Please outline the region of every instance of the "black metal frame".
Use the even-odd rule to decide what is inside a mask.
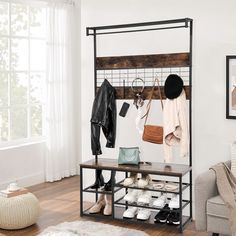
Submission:
[[[189,100],[189,129],[190,134],[189,155],[189,166],[192,166],[192,51],[193,29],[193,20],[189,18],[181,18],[183,19],[178,19],[159,21],[128,24],[115,25],[111,25],[94,27],[87,27],[86,32],[87,36],[93,36],[94,50],[94,92],[96,96],[97,82],[97,72],[96,68],[97,50],[97,36],[99,35],[110,34],[129,33],[145,31],[164,30],[168,29],[185,28],[189,28],[189,53],[190,57],[189,74],[189,85],[190,89]],[[189,219],[192,219],[192,169],[189,173],[190,197],[190,215]],[[82,189],[81,190],[81,202],[83,198]],[[181,191],[180,198],[182,202],[182,188]],[[99,157],[95,156],[96,163]],[[182,185],[182,176],[179,180]],[[81,175],[81,179],[80,181],[82,186],[82,173]],[[183,229],[181,221],[181,233]],[[98,194],[96,192],[96,200]],[[114,203],[114,199],[111,201]],[[111,217],[114,218],[114,215]],[[155,28],[151,27],[155,26]],[[81,168],[81,174],[82,170]],[[181,212],[182,215],[182,209]]]
[[[156,211],[164,209],[156,207],[148,206],[142,205],[144,206],[137,205],[134,203],[129,203],[125,201],[122,201],[124,196],[120,197],[115,201],[115,194],[121,190],[125,188],[125,195],[129,188],[134,189],[142,189],[137,187],[126,187],[121,185],[121,183],[124,179],[116,183],[115,180],[115,172],[123,172],[125,179],[128,175],[129,169],[125,170],[119,170],[119,166],[117,169],[112,169],[106,168],[106,170],[110,170],[112,174],[111,173],[112,179],[112,185],[111,192],[103,192],[104,193],[112,195],[112,216],[105,216],[101,214],[89,214],[90,207],[84,210],[83,201],[83,193],[96,193],[96,195],[103,191],[97,190],[93,190],[89,189],[90,186],[84,188],[83,183],[83,169],[100,169],[99,165],[95,166],[91,165],[90,167],[81,165],[80,170],[81,175],[80,180],[81,187],[80,194],[80,216],[89,216],[97,218],[109,219],[116,220],[124,220],[121,215],[117,216],[117,207],[123,207],[122,212],[130,206],[135,206],[140,208],[144,208],[152,210],[152,216]],[[152,175],[159,176],[165,176],[178,178],[179,182],[171,182],[180,184],[179,185],[178,191],[167,191],[160,189],[156,190],[152,189],[146,189],[144,190],[155,192],[170,193],[174,193],[179,195],[179,205],[182,206],[178,209],[168,210],[165,211],[174,212],[180,212],[180,224],[176,226],[179,230],[180,233],[182,233],[187,223],[192,220],[191,209],[192,200],[190,195],[189,200],[182,199],[182,193],[188,189],[191,194],[191,183],[183,183],[182,180],[184,175],[179,175],[177,176],[167,172],[166,174],[157,174],[151,173]],[[162,225],[153,221],[153,219],[146,221],[139,221],[135,219],[125,219],[125,221],[130,222],[135,222],[147,224],[152,224],[161,227]],[[183,209],[188,206],[189,204],[189,216],[183,216]],[[185,174],[190,173],[191,170]],[[153,180],[154,182],[159,180]]]
[[[230,83],[229,85],[230,77],[229,79],[230,67],[229,69],[230,64],[230,60],[236,60],[236,55],[229,55],[227,56],[226,57],[226,119],[236,119],[236,116],[234,116],[230,115],[229,106],[230,105],[229,102],[229,91],[230,93],[229,89]]]
[[[93,27],[88,27],[86,28],[86,32],[87,36],[94,35],[92,36],[105,34],[124,33],[139,32],[146,31],[159,30],[170,29],[183,28],[187,28],[189,27],[188,23],[193,21],[189,18],[183,18],[181,19],[168,20],[160,21],[146,22],[138,23],[124,24],[116,25],[112,25]],[[109,30],[117,29],[132,28],[143,27],[147,27],[159,25],[168,25],[171,24],[183,24],[179,26],[170,26],[154,28],[145,29],[134,29],[127,30],[111,31],[109,33]],[[108,32],[98,32],[100,31],[104,31],[106,30]]]

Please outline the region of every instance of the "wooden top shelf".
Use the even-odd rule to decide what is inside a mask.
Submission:
[[[96,68],[97,70],[118,69],[151,68],[177,67],[185,67],[190,66],[190,60],[189,53],[183,53],[161,54],[139,55],[126,56],[106,57],[97,57],[96,60]]]
[[[79,165],[83,168],[99,169],[108,170],[124,171],[129,172],[133,172],[144,173],[161,175],[172,176],[183,176],[193,169],[192,168],[192,167],[187,165],[179,164],[168,164],[156,162],[152,162],[152,165],[142,164],[138,166],[132,165],[118,165],[118,161],[114,159],[112,159],[98,158],[98,162],[97,162],[93,159],[88,161],[81,164]]]

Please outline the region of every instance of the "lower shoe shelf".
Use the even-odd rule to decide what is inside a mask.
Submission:
[[[168,225],[169,226],[175,227],[179,228],[180,226],[181,225],[176,225],[164,223],[155,222],[154,220],[157,213],[157,211],[151,211],[151,215],[149,219],[147,220],[140,220],[135,217],[131,219],[125,218],[123,218],[123,214],[126,209],[126,208],[118,206],[115,206],[115,211],[114,218],[117,220],[121,220],[127,222],[139,223],[146,224],[150,224],[155,225],[159,227],[164,227]],[[184,226],[187,222],[191,220],[189,216],[182,216],[182,225]]]
[[[180,228],[181,227],[180,225],[176,225],[164,223],[155,222],[154,220],[157,213],[157,211],[151,211],[151,215],[149,219],[147,220],[140,220],[135,217],[131,219],[123,217],[123,214],[126,209],[125,207],[119,206],[115,206],[114,209],[114,216],[106,216],[102,214],[102,212],[95,214],[90,214],[88,209],[83,212],[83,216],[93,217],[98,218],[112,220],[118,220],[127,222],[131,223],[146,224],[150,224],[155,225],[159,227],[166,227],[168,224],[168,226]],[[182,226],[184,227],[191,219],[189,216],[182,216]]]

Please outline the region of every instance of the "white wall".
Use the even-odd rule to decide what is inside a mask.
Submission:
[[[82,59],[81,97],[82,127],[82,162],[92,158],[90,147],[90,120],[93,98],[93,43],[92,36],[86,37],[86,26],[92,26],[107,25],[173,19],[189,17],[194,19],[193,70],[193,171],[195,176],[207,169],[212,165],[220,161],[224,161],[230,158],[230,143],[236,139],[236,121],[225,119],[225,56],[229,54],[236,54],[236,30],[233,31],[236,20],[235,10],[236,6],[236,2],[232,0],[226,1],[219,1],[207,0],[194,1],[184,0],[180,1],[170,0],[123,0],[119,1],[103,0],[84,0],[82,3],[81,31]],[[129,145],[140,144],[139,140],[133,135],[134,129],[128,119],[134,119],[136,109],[132,108],[126,120],[118,118],[117,146],[124,144]],[[120,48],[120,45],[115,46],[115,52],[121,54],[130,47],[133,52],[132,41],[128,41],[126,45]],[[117,158],[117,149],[109,150],[105,148],[103,143],[103,156]],[[167,50],[173,51],[170,41],[181,44],[179,37],[169,37],[169,41],[163,47]],[[153,47],[153,43],[141,44],[137,54],[143,51],[149,52]],[[106,47],[100,44],[103,49],[107,49],[106,56],[114,47],[112,43],[106,42]],[[160,147],[154,147],[150,145],[150,153],[158,153]],[[162,157],[157,157],[152,156],[153,159],[162,160]],[[122,102],[118,100],[118,112]]]
[[[0,150],[0,189],[4,189],[10,182],[17,181],[20,186],[29,186],[40,183],[44,182],[44,159],[43,157],[44,143],[35,143],[37,144],[24,145],[20,147],[11,148],[3,150]]]

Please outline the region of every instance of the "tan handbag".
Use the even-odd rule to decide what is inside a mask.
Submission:
[[[142,137],[143,141],[145,141],[157,144],[163,144],[163,128],[162,126],[154,125],[148,125],[146,124],[147,122],[148,115],[150,111],[152,98],[155,90],[155,85],[157,81],[157,83],[158,91],[161,103],[162,109],[163,111],[163,103],[162,99],[161,92],[158,79],[156,78],[154,82],[149,101],[147,105],[147,110],[146,114],[141,118],[144,118],[145,116],[144,129],[143,135]]]

